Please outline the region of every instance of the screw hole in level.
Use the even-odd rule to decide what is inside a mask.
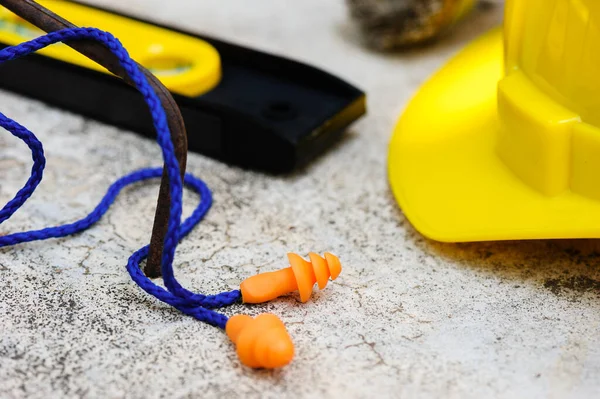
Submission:
[[[264,116],[270,119],[279,121],[290,120],[296,118],[296,112],[293,106],[290,102],[284,101],[273,101],[268,103],[263,112]]]

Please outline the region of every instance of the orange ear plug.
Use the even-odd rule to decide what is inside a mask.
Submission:
[[[294,355],[294,346],[288,333],[282,321],[276,316],[272,314],[266,313],[253,318],[247,315],[240,315],[232,316],[228,321],[226,325],[226,333],[236,346],[239,359],[244,365],[254,368],[266,368],[270,369],[275,368],[282,367],[290,363]]]
[[[305,260],[298,255],[291,253],[287,255],[291,266],[278,271],[259,274],[246,279],[242,283],[240,287],[242,294],[243,303],[262,303],[273,299],[293,291],[299,290],[302,303],[305,302],[310,298],[314,284],[318,282],[319,289],[323,289],[327,284],[329,277],[333,280],[337,278],[341,272],[341,265],[339,259],[335,256],[329,253],[325,253],[325,259],[314,253],[309,254],[310,262]]]

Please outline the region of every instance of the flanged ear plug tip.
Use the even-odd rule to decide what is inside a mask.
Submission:
[[[226,332],[228,336],[235,344],[238,356],[241,362],[248,367],[273,369],[282,367],[290,363],[294,355],[294,346],[288,333],[282,321],[276,316],[272,314],[266,313],[253,318],[247,315],[237,315],[230,318],[226,325]]]
[[[314,284],[318,283],[319,288],[324,289],[330,277],[333,280],[337,278],[341,272],[341,264],[338,258],[334,255],[326,252],[324,258],[314,253],[309,253],[310,261],[307,261],[298,255],[291,253],[288,256],[290,267],[278,271],[263,273],[250,277],[243,281],[240,287],[244,303],[262,303],[276,298],[282,295],[298,290],[300,293],[301,301],[306,302],[310,298]]]

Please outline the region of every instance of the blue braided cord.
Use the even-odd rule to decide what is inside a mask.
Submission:
[[[15,197],[8,202],[0,211],[0,224],[11,217],[25,202],[32,194],[41,181],[46,160],[45,159],[41,142],[30,132],[23,126],[0,113],[0,124],[17,137],[23,140],[32,151],[33,165],[30,177],[23,188],[19,190]]]
[[[177,244],[204,216],[212,204],[212,198],[209,190],[202,181],[189,174],[184,175],[185,184],[193,189],[201,195],[201,201],[190,217],[181,223],[183,187],[164,109],[158,97],[137,65],[130,57],[119,41],[109,33],[93,28],[74,28],[57,31],[21,44],[0,50],[0,63],[18,58],[60,41],[88,39],[99,41],[108,47],[117,57],[120,63],[144,98],[150,110],[167,173],[171,200],[168,226],[164,246],[161,268],[164,283],[167,290],[155,284],[144,275],[140,267],[140,262],[148,256],[148,245],[140,249],[129,258],[127,268],[133,280],[145,291],[185,313],[209,324],[224,328],[228,317],[210,310],[238,302],[242,298],[239,290],[208,296],[194,293],[182,287],[175,278],[172,265]],[[108,209],[124,186],[143,180],[161,176],[163,169],[156,169],[145,169],[129,174],[111,185],[106,195],[94,210],[86,217],[76,222],[59,226],[32,231],[12,234],[0,238],[0,247],[30,241],[67,236],[86,229],[99,220]],[[31,176],[25,185],[9,203],[0,210],[0,223],[10,217],[31,195],[41,180],[45,162],[41,143],[30,131],[0,113],[0,125],[25,142],[31,150],[34,163]]]

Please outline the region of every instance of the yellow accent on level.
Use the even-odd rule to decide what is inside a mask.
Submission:
[[[219,54],[213,46],[205,41],[194,37],[82,5],[65,1],[51,0],[38,0],[40,4],[78,26],[85,27],[93,27],[110,32],[122,42],[134,60],[150,70],[170,91],[190,97],[196,97],[209,91],[217,85],[221,78],[221,62]],[[10,45],[15,45],[42,35],[45,33],[4,8],[0,7],[0,42]],[[105,69],[62,43],[44,49],[38,52],[49,57],[105,73],[110,73]]]

